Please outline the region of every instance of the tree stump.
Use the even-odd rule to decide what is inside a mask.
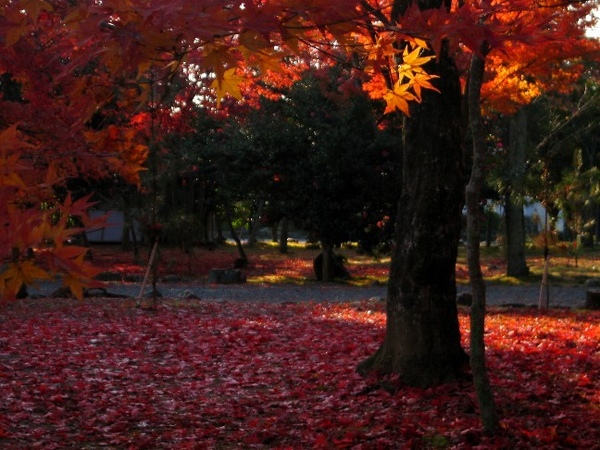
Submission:
[[[334,253],[331,254],[330,279],[338,278],[345,279],[350,278],[350,274],[344,266],[344,261],[342,257]],[[316,276],[319,281],[322,281],[323,277],[323,253],[319,253],[319,254],[313,261],[313,269]]]
[[[592,289],[588,289],[586,293],[586,299],[585,308],[588,309],[600,310],[600,288],[594,288]]]
[[[208,278],[208,284],[234,284],[245,283],[246,279],[245,277],[240,269],[211,269]]]

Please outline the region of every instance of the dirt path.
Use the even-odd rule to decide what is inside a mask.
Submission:
[[[376,298],[384,298],[386,294],[386,286],[357,287],[335,284],[325,284],[313,283],[300,286],[292,285],[243,284],[239,285],[210,285],[179,283],[158,283],[157,288],[163,297],[180,298],[192,295],[204,300],[215,301],[248,301],[280,303],[306,301],[355,301]],[[487,304],[492,305],[537,305],[540,293],[540,285],[503,286],[497,285],[487,285]],[[585,302],[586,288],[582,286],[550,286],[550,307],[582,307]],[[132,297],[138,297],[141,287],[140,283],[107,283],[108,293]],[[29,288],[30,295],[49,296],[59,287],[58,283],[45,283],[38,289]],[[458,286],[458,293],[469,291],[467,286]],[[148,286],[144,292],[150,291]]]

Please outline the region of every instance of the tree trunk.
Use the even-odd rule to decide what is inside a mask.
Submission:
[[[515,277],[525,276],[529,274],[529,269],[526,262],[525,249],[525,226],[522,199],[525,170],[527,138],[527,111],[522,107],[516,114],[510,118],[509,129],[509,140],[510,188],[505,198],[506,241],[507,259],[507,275]]]
[[[516,277],[526,276],[530,273],[526,262],[525,249],[525,235],[524,214],[523,207],[520,202],[516,204],[509,192],[505,198],[505,212],[506,234],[507,270],[507,276]]]
[[[257,242],[257,235],[260,228],[260,220],[265,202],[264,200],[259,200],[257,208],[253,215],[249,232],[248,245],[249,247],[253,247]]]
[[[328,282],[332,281],[332,254],[333,248],[330,244],[322,243],[322,276],[321,280],[324,282]]]
[[[288,254],[288,239],[289,225],[289,221],[287,217],[284,217],[280,222],[280,233],[279,248],[279,252],[283,254]]]
[[[235,230],[233,224],[231,211],[228,205],[224,205],[224,209],[226,216],[226,220],[228,228],[229,228],[230,234],[235,243],[241,260],[247,263],[248,259],[240,239]]]
[[[471,176],[466,188],[467,224],[467,258],[472,297],[470,321],[471,325],[470,336],[470,342],[471,352],[470,359],[477,396],[480,408],[480,415],[484,429],[491,434],[495,433],[499,426],[499,422],[492,390],[486,368],[484,335],[485,327],[485,313],[486,291],[480,263],[480,239],[481,217],[480,209],[481,193],[484,182],[483,160],[485,155],[485,142],[481,127],[480,90],[482,85],[485,65],[484,59],[475,53],[472,57],[468,87],[468,98],[469,120],[473,143],[473,152]]]
[[[387,316],[386,335],[383,343],[377,352],[358,366],[357,371],[363,375],[373,372],[381,374],[399,374],[402,382],[411,385],[425,387],[438,385],[461,377],[468,359],[460,343],[460,333],[457,315],[455,268],[464,200],[464,183],[461,94],[458,72],[448,53],[447,45],[443,44],[439,57],[425,68],[429,73],[439,75],[436,85],[440,92],[424,91],[422,104],[411,103],[411,117],[405,120],[402,190],[398,211],[387,296]]]

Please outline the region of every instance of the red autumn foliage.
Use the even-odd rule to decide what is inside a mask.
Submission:
[[[600,375],[600,313],[557,310],[542,316],[526,310],[492,310],[488,318],[489,367],[502,419],[502,429],[498,437],[486,437],[480,428],[475,395],[471,381],[424,390],[403,387],[398,381],[362,379],[353,371],[357,362],[373,352],[382,340],[385,317],[381,303],[329,304],[300,303],[280,304],[186,301],[164,301],[155,313],[135,309],[128,301],[99,299],[84,303],[47,299],[15,302],[6,307],[0,325],[0,447],[8,449],[39,448],[201,448],[597,448],[600,441],[599,390],[597,382]],[[468,316],[460,314],[464,345],[468,345]]]

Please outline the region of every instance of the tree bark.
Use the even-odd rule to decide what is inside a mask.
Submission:
[[[460,344],[460,333],[457,315],[455,268],[464,200],[464,181],[461,94],[458,72],[445,43],[438,58],[426,67],[428,73],[439,75],[436,86],[441,92],[429,91],[423,92],[423,102],[411,104],[411,117],[405,120],[402,190],[398,211],[387,296],[387,322],[384,342],[375,354],[359,364],[357,371],[363,375],[373,372],[381,374],[399,374],[402,381],[409,385],[424,387],[437,385],[459,378],[462,374],[468,359]]]
[[[480,210],[481,192],[484,182],[483,160],[485,153],[485,141],[481,126],[480,91],[483,80],[485,62],[482,56],[473,53],[471,63],[468,90],[468,99],[469,121],[473,143],[473,153],[470,179],[466,188],[467,224],[467,258],[472,297],[470,321],[471,326],[470,335],[470,360],[480,411],[481,418],[484,429],[491,434],[497,431],[499,424],[494,398],[486,368],[484,335],[485,327],[485,317],[486,289],[480,265],[480,239],[481,219]]]
[[[332,262],[332,254],[333,248],[330,244],[322,243],[322,276],[321,280],[324,282],[328,282],[332,281],[332,268],[331,270]]]
[[[240,239],[237,234],[233,225],[232,216],[231,210],[228,205],[224,205],[224,209],[226,216],[226,220],[228,228],[229,228],[230,234],[235,243],[241,260],[245,261],[247,263],[248,259]]]
[[[515,277],[525,276],[529,274],[529,269],[526,262],[525,247],[525,229],[523,205],[521,200],[525,175],[527,135],[527,111],[522,107],[516,114],[510,118],[509,129],[509,138],[510,188],[505,198],[506,241],[507,259],[507,275]]]
[[[288,244],[289,224],[289,220],[286,216],[280,220],[280,233],[279,248],[279,252],[283,254],[288,254]]]
[[[264,200],[259,200],[257,208],[253,215],[249,233],[248,243],[248,247],[253,247],[257,242],[257,235],[260,228],[260,217],[261,217],[265,202]]]

